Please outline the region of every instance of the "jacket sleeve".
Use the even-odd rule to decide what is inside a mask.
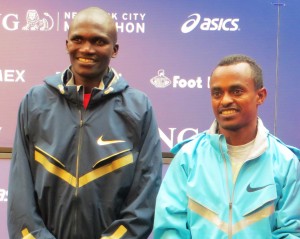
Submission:
[[[34,188],[33,177],[31,173],[30,160],[30,144],[27,132],[27,121],[28,117],[27,112],[27,98],[24,98],[19,109],[12,157],[10,167],[10,171],[8,191],[8,206],[7,211],[8,221],[7,219],[9,236],[12,239],[28,238],[47,239],[53,239],[55,238],[46,228],[43,221],[38,212],[37,204],[36,204]]]
[[[300,165],[299,160],[295,155],[294,158],[289,160],[289,165],[286,176],[284,180],[283,187],[281,192],[281,196],[277,204],[275,213],[276,217],[276,227],[273,233],[274,238],[280,238],[293,239],[300,238]],[[300,151],[297,150],[299,159]]]
[[[187,223],[187,214],[188,200],[186,191],[186,187],[188,175],[188,166],[184,161],[184,154],[179,151],[174,158],[171,163],[167,171],[158,194],[157,199],[155,212],[154,229],[154,239],[180,239],[184,238],[187,239],[191,238],[190,232]]]
[[[148,102],[147,111],[141,125],[136,126],[142,128],[141,137],[139,144],[139,149],[136,166],[135,167],[134,178],[129,192],[121,210],[119,219],[113,222],[104,233],[102,236],[103,239],[113,235],[117,238],[128,239],[143,239],[148,238],[152,230],[153,226],[155,203],[157,194],[161,183],[162,173],[162,157],[161,146],[157,123],[150,102]]]

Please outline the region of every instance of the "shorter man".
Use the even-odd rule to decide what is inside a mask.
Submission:
[[[300,238],[300,197],[299,164],[300,150],[287,146],[278,139],[269,133],[258,116],[258,106],[264,102],[267,92],[263,85],[262,71],[253,59],[243,55],[233,55],[224,58],[212,72],[210,84],[212,106],[216,119],[208,130],[176,146],[172,152],[177,153],[165,176],[157,198],[154,228],[154,238],[159,239],[186,239],[190,238],[213,239],[233,238],[237,239]]]

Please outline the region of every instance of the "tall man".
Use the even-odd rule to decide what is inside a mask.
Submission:
[[[233,55],[223,58],[212,73],[210,84],[212,108],[216,119],[208,130],[178,145],[173,149],[173,153],[177,153],[166,174],[159,192],[157,199],[154,229],[154,239],[223,239],[227,238],[240,239],[259,239],[300,238],[300,167],[299,163],[300,151],[294,147],[289,147],[268,132],[258,114],[258,108],[265,100],[267,92],[263,84],[262,70],[253,59],[243,55]]]
[[[110,15],[102,9],[92,7],[80,11],[71,23],[66,42],[66,48],[70,57],[71,65],[63,73],[46,78],[44,85],[33,87],[25,97],[20,106],[9,181],[8,216],[8,226],[10,238],[15,239],[24,238],[53,239],[97,239],[101,238],[146,239],[152,229],[155,199],[161,182],[161,150],[157,124],[151,104],[145,94],[133,88],[109,66],[110,60],[117,56],[118,50],[116,26]]]

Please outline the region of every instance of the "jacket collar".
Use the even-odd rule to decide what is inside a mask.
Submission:
[[[216,133],[218,124],[216,120],[214,120],[210,128],[207,130],[199,134],[193,136],[181,142],[174,146],[171,150],[172,153],[176,154],[183,146],[191,141],[197,142],[193,145],[198,145],[198,144],[203,138],[207,137],[212,147],[218,152],[221,150],[225,153],[226,152],[227,154],[227,144],[224,135],[218,134]],[[262,120],[258,117],[258,129],[256,137],[254,141],[253,149],[247,160],[253,159],[258,157],[264,153],[267,149],[269,145],[268,139],[269,131],[267,130],[263,124]]]
[[[108,71],[109,72],[105,75],[104,75],[103,79],[101,79],[98,89],[103,90],[108,88],[112,83],[117,81],[119,77],[117,73],[113,68],[109,68]],[[65,70],[61,76],[61,79],[63,83],[67,86],[75,86],[74,76],[70,66]],[[78,92],[82,87],[81,85],[76,85]]]
[[[83,87],[75,85],[73,79],[73,74],[69,68],[68,68],[63,72],[54,76],[50,76],[45,79],[45,83],[50,86],[55,88],[63,95],[69,98],[77,92],[79,93],[83,91]],[[122,77],[111,67],[108,73],[104,78],[103,82],[98,88],[94,88],[95,93],[93,95],[105,96],[106,95],[118,93],[123,91],[129,86],[126,80]]]
[[[248,159],[247,160],[256,158],[263,154],[267,149],[269,145],[267,135],[268,137],[269,132],[265,127],[263,124],[262,120],[258,117],[258,127],[257,134],[254,140],[253,150],[251,152]],[[220,141],[222,145],[222,149],[226,151],[227,153],[227,146],[226,141],[224,136],[216,133],[217,131],[218,124],[216,120],[215,119],[211,126],[206,132],[209,137],[211,143],[213,147],[215,147],[217,150],[220,146]]]

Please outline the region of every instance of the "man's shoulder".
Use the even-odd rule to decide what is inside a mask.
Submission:
[[[41,83],[42,84],[37,84],[32,86],[27,93],[27,96],[34,96],[32,95],[43,93],[45,90],[45,84]]]
[[[148,99],[149,98],[147,94],[143,91],[139,89],[129,86],[128,86],[125,91],[125,93],[129,96],[134,98],[135,97],[140,97]]]
[[[187,150],[185,151],[192,152],[190,151],[194,148],[195,149],[197,148],[199,144],[207,139],[207,133],[208,132],[204,131],[180,142],[174,146],[171,150],[172,153],[175,154],[182,150],[183,151]]]
[[[283,154],[286,156],[290,157],[294,157],[295,155],[300,161],[300,149],[294,146],[287,144],[277,137],[271,134],[269,134],[270,149],[271,148],[274,152],[276,148],[277,149],[276,152]]]
[[[123,96],[125,101],[130,105],[135,106],[139,106],[140,109],[142,105],[145,109],[150,108],[152,107],[152,103],[150,97],[144,92],[136,88],[135,88],[128,86],[122,93]]]
[[[55,83],[54,83],[55,81],[57,85],[60,80],[60,76],[58,75],[54,75],[50,76],[45,77],[45,79],[38,84],[31,86],[31,87],[26,94],[26,97],[45,97],[46,95],[45,93],[49,91],[49,82],[52,82],[53,86]]]

